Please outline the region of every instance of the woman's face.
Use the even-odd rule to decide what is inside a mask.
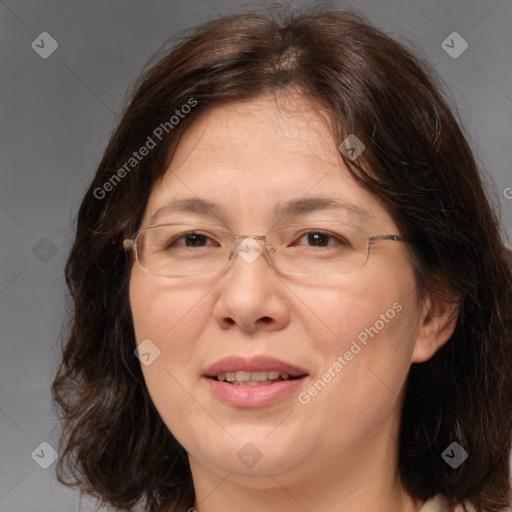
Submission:
[[[357,472],[380,460],[393,465],[404,385],[411,363],[422,358],[418,340],[423,316],[406,243],[380,240],[373,245],[366,266],[352,272],[326,277],[280,275],[269,266],[263,254],[250,261],[237,254],[229,270],[220,276],[167,278],[147,273],[134,264],[131,277],[130,298],[137,344],[149,339],[161,354],[141,366],[150,395],[165,424],[187,451],[194,476],[201,473],[237,479],[256,485],[273,476],[283,485],[301,480],[316,471],[317,476]],[[355,225],[368,234],[400,234],[385,206],[376,197],[355,183],[342,163],[336,145],[318,110],[298,94],[275,97],[271,96],[212,109],[203,115],[186,133],[165,176],[153,188],[141,226],[186,221],[228,226],[234,233],[262,235],[275,225],[337,219]],[[291,383],[238,387],[205,377],[208,367],[230,355],[247,359],[264,355],[305,370],[307,376]],[[346,208],[320,209],[277,218],[273,210],[283,203],[313,197],[332,198],[350,206]],[[218,204],[218,217],[163,208],[155,218],[155,213],[172,200],[197,197]],[[280,386],[282,393],[270,396],[264,386]],[[262,363],[256,369],[269,370],[272,363]]]

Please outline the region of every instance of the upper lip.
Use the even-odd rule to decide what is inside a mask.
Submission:
[[[217,361],[206,369],[203,376],[208,377],[216,377],[219,373],[226,372],[230,372],[243,371],[247,372],[272,371],[278,371],[281,373],[286,373],[294,378],[308,374],[307,370],[278,359],[268,356],[259,355],[254,357],[248,358],[240,356],[230,356]]]

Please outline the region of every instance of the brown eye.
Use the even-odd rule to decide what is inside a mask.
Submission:
[[[193,248],[199,247],[203,247],[207,245],[207,241],[210,240],[209,237],[203,234],[194,232],[189,232],[176,237],[169,241],[166,245],[166,249],[170,249],[179,246],[183,246]],[[178,243],[183,242],[185,243]]]
[[[302,234],[298,241],[305,238],[308,246],[315,247],[328,247],[330,242],[335,245],[349,246],[348,241],[341,237],[335,235],[331,233],[323,231],[311,231]]]

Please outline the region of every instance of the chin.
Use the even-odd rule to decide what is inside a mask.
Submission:
[[[275,475],[286,472],[300,464],[301,457],[297,449],[297,444],[284,430],[281,436],[277,436],[275,431],[269,436],[271,429],[265,428],[261,432],[238,436],[233,432],[234,436],[222,451],[222,466],[227,470],[240,474],[253,476],[258,475],[268,477],[268,473]]]

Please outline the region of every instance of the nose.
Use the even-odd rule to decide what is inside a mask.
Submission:
[[[266,238],[262,235],[241,235],[235,240],[234,247],[231,252],[228,259],[233,260],[237,255],[247,263],[251,263],[262,254],[264,259],[266,259]],[[270,265],[271,261],[267,260]]]
[[[285,286],[272,267],[265,250],[264,236],[247,236],[235,245],[228,258],[232,261],[231,266],[220,282],[221,292],[218,300],[214,308],[214,316],[219,325],[225,329],[236,325],[246,332],[253,333],[259,330],[271,331],[285,327],[289,321],[289,313],[285,298]]]

